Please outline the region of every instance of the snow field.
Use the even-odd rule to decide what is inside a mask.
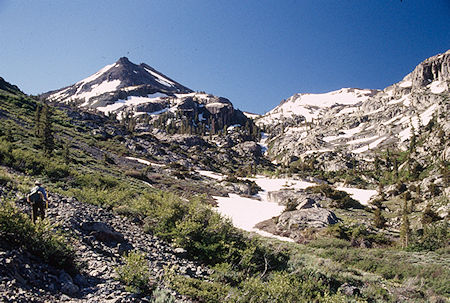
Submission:
[[[264,236],[276,238],[286,241],[293,241],[290,239],[276,236],[253,227],[258,223],[276,216],[280,215],[283,211],[285,207],[268,201],[268,192],[273,191],[277,191],[283,189],[304,189],[308,187],[318,185],[315,183],[285,178],[270,178],[259,176],[250,179],[263,189],[256,196],[259,200],[240,196],[235,194],[231,194],[227,197],[222,197],[214,196],[218,204],[217,211],[223,216],[228,218],[232,221],[233,225],[244,230],[257,233]],[[365,206],[372,196],[376,194],[377,190],[369,190],[353,188],[338,187],[338,189],[347,192],[356,200]],[[220,174],[209,171],[196,171],[200,174],[217,180],[223,180],[224,176]]]

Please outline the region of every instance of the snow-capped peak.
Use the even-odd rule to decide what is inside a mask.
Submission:
[[[318,94],[302,93],[296,94],[286,100],[282,101],[278,106],[264,115],[259,121],[262,124],[269,124],[281,118],[289,118],[295,115],[304,117],[307,122],[317,118],[324,109],[339,105],[343,107],[347,107],[346,110],[359,104],[379,92],[378,90],[350,88],[342,88],[342,89],[325,93]]]
[[[78,82],[71,86],[44,94],[43,97],[51,101],[60,102],[75,102],[81,104],[81,106],[94,108],[103,107],[125,97],[134,96],[145,96],[159,92],[168,95],[172,95],[176,93],[190,93],[192,91],[154,69],[148,65],[143,63],[137,65],[129,61],[127,57],[122,57],[116,62],[104,67],[92,75]]]

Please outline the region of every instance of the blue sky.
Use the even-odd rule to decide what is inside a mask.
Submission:
[[[70,85],[125,56],[135,63],[145,62],[168,76],[192,89],[227,97],[240,109],[261,114],[278,105],[280,101],[296,93],[320,93],[347,87],[370,88],[383,88],[400,80],[425,58],[450,49],[450,0],[311,0],[307,1],[273,0],[228,0],[92,1],[0,0],[0,76],[17,85],[27,93],[36,94]]]

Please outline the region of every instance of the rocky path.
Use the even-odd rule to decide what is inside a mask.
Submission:
[[[163,276],[165,267],[174,267],[177,273],[195,277],[208,276],[208,268],[183,258],[181,249],[173,249],[170,245],[151,235],[144,233],[139,225],[126,218],[117,215],[98,207],[79,202],[73,198],[67,198],[53,194],[48,216],[51,221],[60,224],[60,228],[72,235],[72,244],[76,251],[77,260],[82,264],[80,273],[72,276],[67,273],[40,262],[40,260],[26,252],[11,249],[6,243],[0,243],[0,302],[108,302],[112,303],[131,302],[151,302],[151,298],[130,293],[116,280],[115,268],[120,265],[122,255],[129,250],[138,250],[145,253],[147,257],[151,274],[156,283]],[[179,302],[190,302],[174,293]],[[21,205],[26,211],[27,206]]]

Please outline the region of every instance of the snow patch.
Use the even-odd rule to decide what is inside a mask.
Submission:
[[[145,70],[153,76],[154,76],[156,81],[157,81],[161,84],[165,86],[170,87],[175,86],[175,83],[162,76],[155,72],[149,69],[145,68]]]
[[[433,105],[429,107],[426,111],[423,112],[420,116],[421,121],[423,126],[427,125],[432,118],[433,114],[435,111],[437,107],[437,104],[433,104]]]
[[[448,88],[446,82],[442,81],[433,81],[432,83],[427,86],[433,94],[439,94],[445,92]]]
[[[219,173],[214,172],[210,171],[200,170],[196,170],[196,172],[203,176],[204,176],[217,180],[221,181],[226,178],[225,177],[225,176]]]
[[[344,191],[348,193],[351,197],[359,202],[363,205],[368,205],[368,201],[369,201],[371,197],[377,194],[377,190],[370,190],[354,188],[338,187],[336,188],[339,190]]]
[[[126,157],[127,159],[136,161],[142,164],[144,164],[150,166],[161,167],[165,165],[163,165],[151,162],[147,160],[142,159],[133,157]]]
[[[353,153],[361,153],[367,151],[376,147],[383,141],[387,138],[386,137],[382,137],[377,140],[376,140],[369,144],[359,148],[351,151]]]
[[[412,81],[404,81],[400,83],[399,86],[403,88],[407,88],[412,86]]]
[[[111,81],[105,81],[91,89],[91,91],[78,94],[76,94],[71,98],[74,99],[83,99],[86,101],[80,106],[86,106],[90,104],[88,102],[90,98],[109,92],[115,91],[120,84],[121,84],[121,80],[113,80]]]
[[[347,145],[352,145],[366,142],[374,140],[379,137],[377,136],[372,136],[372,137],[356,139],[351,141],[346,142]]]

